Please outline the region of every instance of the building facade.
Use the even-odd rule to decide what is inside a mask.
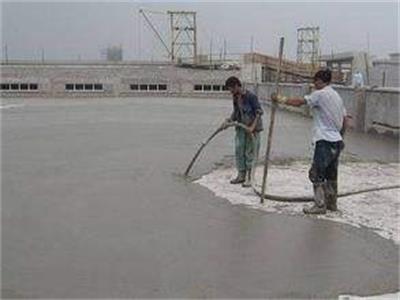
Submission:
[[[225,80],[230,76],[240,76],[240,70],[210,70],[178,67],[169,63],[102,62],[48,62],[44,63],[14,62],[3,63],[1,67],[0,88],[1,96],[6,97],[20,96],[25,97],[120,97],[144,95],[182,96],[217,97],[226,97],[230,95],[224,88]]]

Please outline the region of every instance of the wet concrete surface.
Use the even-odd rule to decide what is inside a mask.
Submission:
[[[230,204],[225,199],[217,199],[209,190],[180,177],[198,146],[231,110],[231,102],[226,100],[147,98],[143,99],[59,99],[55,100],[33,99],[28,100],[10,99],[2,102],[24,105],[2,111],[2,296],[18,298],[258,298],[283,297],[287,298],[336,297],[340,294],[362,295],[388,293],[398,290],[398,246],[365,229],[304,217],[269,214]],[[273,149],[273,159],[304,158],[308,156],[310,119],[280,111],[277,118]],[[347,156],[361,160],[398,161],[398,142],[391,139],[352,134],[348,137]],[[233,130],[221,135],[209,146],[194,167],[193,177],[209,172],[219,162],[230,162],[233,151]]]

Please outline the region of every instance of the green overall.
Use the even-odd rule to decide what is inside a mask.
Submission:
[[[252,139],[250,135],[242,128],[236,128],[235,143],[235,149],[236,167],[239,172],[243,171],[247,171],[251,170],[256,158],[257,160],[260,144],[260,133],[256,132],[253,134],[254,138]]]

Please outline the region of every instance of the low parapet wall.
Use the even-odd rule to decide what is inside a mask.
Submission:
[[[347,111],[352,118],[353,129],[360,132],[372,132],[399,137],[400,122],[399,115],[400,90],[384,88],[376,89],[365,88],[361,89],[356,89],[352,87],[338,86],[333,86],[342,98]],[[301,96],[305,95],[311,91],[311,87],[307,84],[300,84],[282,83],[280,85],[281,93],[286,96]],[[256,93],[262,101],[269,102],[271,93],[275,91],[275,83],[251,84],[247,83],[245,87]],[[304,106],[299,108],[287,107],[284,108],[307,116],[311,116],[308,107]]]
[[[379,89],[381,90],[365,90],[365,131],[375,131],[379,133],[391,133],[398,137],[399,137],[400,120],[399,119],[399,110],[400,94],[398,90]]]
[[[119,63],[103,62],[86,62],[78,63],[50,62],[41,64],[30,62],[0,64],[0,96],[5,98],[12,97],[43,97],[60,98],[91,97],[95,98],[106,97],[138,97],[157,96],[164,97],[175,96],[187,97],[185,96],[198,97],[229,98],[229,92],[224,89],[225,80],[231,76],[240,77],[240,70],[209,70],[178,67],[172,64],[162,63],[143,64],[130,62]]]

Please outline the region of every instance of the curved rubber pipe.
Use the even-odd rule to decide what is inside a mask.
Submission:
[[[311,197],[288,197],[276,195],[268,194],[264,194],[263,198],[265,199],[284,202],[310,202],[314,201],[314,198],[310,196]],[[372,188],[363,189],[352,191],[342,193],[338,193],[337,197],[341,198],[359,194],[371,192],[376,191],[385,190],[396,189],[400,188],[400,185],[392,185],[388,186],[384,186]],[[253,185],[252,187],[253,189],[256,194],[260,197],[261,197],[261,191],[257,190]]]
[[[224,127],[220,126],[217,130],[212,133],[211,135],[206,141],[202,142],[188,166],[183,175],[187,177],[194,163],[206,145],[219,133],[230,127],[236,126],[234,127],[240,127],[246,130],[247,128],[246,126],[240,123],[236,122],[230,122]]]
[[[212,134],[206,141],[202,143],[189,164],[183,176],[187,177],[196,160],[202,151],[209,142],[216,136],[221,132],[230,127],[240,127],[247,130],[246,126],[240,123],[236,122],[231,122],[224,127],[220,127],[215,131]],[[314,198],[309,196],[291,197],[269,194],[264,194],[263,197],[265,199],[284,202],[310,202],[314,201]],[[363,189],[341,193],[338,193],[337,197],[346,197],[354,195],[376,191],[383,190],[397,189],[400,188],[400,185],[391,185],[389,186],[385,186]],[[261,192],[254,186],[254,182],[252,180],[252,188],[257,195],[261,198]]]

